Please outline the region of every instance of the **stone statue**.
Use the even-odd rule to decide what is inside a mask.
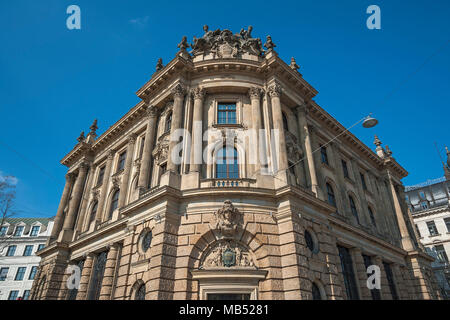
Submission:
[[[262,44],[260,38],[252,38],[251,34],[253,27],[249,25],[248,30],[243,29],[237,34],[233,34],[230,30],[226,29],[222,30],[218,29],[215,31],[210,31],[208,25],[203,26],[204,34],[201,38],[194,37],[191,46],[193,55],[213,53],[215,55],[220,58],[225,57],[239,57],[239,55],[245,52],[259,56],[263,55]]]
[[[273,42],[270,35],[268,35],[266,39],[266,44],[265,42],[264,46],[267,50],[267,52],[269,52],[273,51],[273,50],[276,46]]]
[[[81,142],[85,141],[85,134],[83,130],[80,134],[80,135],[77,139],[77,141],[81,143]]]
[[[190,46],[187,41],[187,37],[185,36],[184,35],[181,41],[178,45],[177,47],[181,50],[179,51],[185,52],[187,48],[191,47]]]
[[[162,58],[159,58],[157,62],[156,69],[156,71],[159,71],[163,69],[164,68],[163,63],[163,62]]]
[[[299,67],[300,68],[296,62],[294,57],[292,57],[291,60],[290,65],[291,69],[296,70],[294,71],[298,71]]]

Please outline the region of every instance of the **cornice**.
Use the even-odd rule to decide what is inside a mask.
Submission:
[[[366,145],[350,132],[341,124],[314,101],[311,101],[308,105],[308,115],[325,124],[329,130],[333,132],[336,135],[342,134],[340,138],[356,148],[356,150],[365,156],[380,169],[389,168],[395,172],[399,178],[405,178],[409,173],[392,158],[382,159]]]
[[[61,161],[60,163],[68,167],[70,167],[78,161],[85,154],[90,152],[97,153],[110,143],[113,138],[118,136],[123,130],[131,125],[137,119],[142,118],[145,114],[147,107],[145,102],[141,101],[127,112],[126,114],[107,130],[101,135],[97,138],[95,142],[91,145],[85,142],[78,143],[73,150],[68,153]]]
[[[397,247],[384,240],[374,236],[366,232],[359,228],[357,228],[335,217],[331,216],[329,216],[329,220],[332,225],[335,225],[344,229],[350,231],[354,234],[358,235],[367,240],[369,240],[389,249],[389,250],[394,251],[399,254],[403,256],[407,256],[407,251],[399,247]]]

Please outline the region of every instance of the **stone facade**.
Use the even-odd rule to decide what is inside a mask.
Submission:
[[[406,187],[406,199],[410,213],[416,226],[416,231],[422,245],[427,253],[434,257],[435,261],[431,264],[444,298],[450,299],[450,265],[449,261],[450,251],[450,151],[447,150],[447,164],[444,164],[444,177],[426,182],[415,186]]]
[[[373,298],[365,283],[367,276],[362,254],[369,256],[381,269],[381,299],[437,299],[439,295],[434,279],[428,272],[432,259],[419,248],[402,195],[403,189],[401,179],[408,174],[378,142],[375,154],[312,100],[318,92],[302,78],[294,59],[289,66],[276,55],[274,41],[268,36],[264,46],[259,38],[252,38],[252,27],[235,34],[228,30],[211,31],[205,26],[205,34],[190,44],[183,37],[176,57],[164,67],[159,59],[156,72],[136,94],[143,100],[100,136],[96,137],[97,123],[92,124],[90,131],[60,163],[68,167],[67,179],[56,217],[54,231],[46,249],[41,254],[40,273],[31,293],[34,299],[212,299],[232,296],[253,299],[326,299]],[[224,173],[217,163],[221,142],[235,150],[236,163]],[[70,275],[65,269],[69,265],[82,265],[79,289],[68,289],[66,285]],[[189,139],[178,140],[176,134],[181,127],[190,133]],[[244,144],[250,131],[256,132],[251,144]],[[173,154],[181,155],[181,164],[174,159]],[[352,289],[347,286],[349,277],[354,280]],[[219,135],[205,135],[206,130],[215,132]],[[222,108],[232,108],[225,116]],[[326,143],[339,134],[332,144]],[[314,152],[324,146],[323,152]]]

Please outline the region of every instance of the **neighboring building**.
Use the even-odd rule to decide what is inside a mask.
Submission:
[[[449,262],[450,252],[450,153],[447,149],[447,163],[444,167],[445,176],[439,179],[431,180],[424,183],[406,188],[406,199],[416,227],[420,241],[423,245],[428,253],[437,259],[432,264],[439,285],[442,290],[445,297],[450,299],[450,266]]]
[[[36,252],[43,249],[50,235],[53,224],[53,219],[45,218],[6,218],[0,228],[0,300],[16,300],[19,298],[25,300],[29,299],[33,281],[37,275],[38,267],[41,258],[35,254]]]
[[[157,71],[137,93],[142,100],[98,138],[96,120],[88,135],[81,134],[75,147],[60,162],[69,168],[49,245],[41,252],[40,272],[32,290],[32,299],[372,299],[438,299],[440,295],[431,267],[432,258],[420,249],[404,199],[402,181],[407,173],[394,159],[391,152],[376,139],[376,153],[350,133],[312,99],[318,92],[303,79],[294,60],[288,65],[278,57],[269,35],[263,49],[261,39],[251,37],[251,28],[235,34],[228,30],[211,31],[205,25],[203,37],[195,38],[191,53],[185,36],[176,57],[165,66],[158,60]],[[368,290],[366,267],[377,264],[381,271],[381,290]],[[192,153],[187,148],[180,151],[176,134],[181,127],[192,134]],[[80,288],[68,288],[69,264],[81,267]],[[191,139],[184,137],[183,144],[191,147]],[[209,161],[201,161],[203,150]],[[180,154],[182,158],[181,165],[176,158]]]

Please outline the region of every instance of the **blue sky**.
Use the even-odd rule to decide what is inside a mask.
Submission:
[[[63,188],[66,169],[58,161],[73,147],[80,132],[88,129],[94,118],[99,120],[99,133],[103,132],[139,101],[135,93],[149,78],[154,71],[157,58],[162,57],[165,64],[173,58],[183,34],[189,38],[203,35],[202,26],[207,23],[211,29],[227,28],[235,32],[251,24],[254,28],[253,35],[264,39],[270,33],[281,58],[288,62],[294,56],[305,79],[319,91],[315,100],[345,126],[349,126],[372,111],[381,123],[373,129],[355,128],[351,131],[372,148],[374,133],[390,147],[394,157],[411,173],[403,182],[408,185],[443,176],[443,169],[433,143],[437,143],[442,152],[445,144],[450,145],[448,123],[450,116],[450,44],[441,47],[450,39],[449,0],[422,1],[380,0],[277,1],[275,6],[263,1],[225,1],[216,4],[210,1],[106,1],[16,0],[0,2],[0,113],[2,128],[0,139],[0,175],[13,175],[18,178],[16,206],[22,216],[49,217],[55,214]],[[66,25],[66,7],[75,3],[81,8],[82,30],[67,30]],[[367,30],[366,25],[366,8],[373,3],[381,8],[381,30]],[[425,66],[417,69],[435,53]]]

